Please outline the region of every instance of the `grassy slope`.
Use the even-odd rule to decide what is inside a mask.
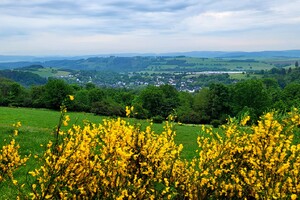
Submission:
[[[44,144],[53,137],[51,133],[52,133],[59,120],[60,113],[58,111],[54,111],[42,109],[14,108],[0,107],[0,146],[2,146],[5,138],[9,138],[13,130],[12,124],[20,121],[22,125],[19,136],[17,138],[19,142],[22,149],[22,154],[26,154],[30,153],[33,154],[40,153],[40,144]],[[194,154],[194,150],[197,148],[196,139],[200,131],[200,126],[194,126],[178,125],[175,127],[177,135],[175,139],[178,144],[182,143],[184,146],[183,158],[191,158]],[[84,119],[94,123],[101,123],[104,117],[97,116],[87,113],[77,113],[69,112],[71,120],[69,124],[74,124],[74,123],[82,125]],[[142,129],[150,123],[144,120],[129,119],[131,123],[141,124]],[[153,128],[155,132],[160,133],[163,129],[163,124],[153,124]]]
[[[20,153],[22,156],[31,154],[32,156],[37,155],[42,155],[44,147],[41,144],[45,146],[49,140],[53,138],[52,133],[59,120],[60,114],[58,111],[54,111],[43,109],[17,108],[0,107],[0,148],[10,140],[14,127],[11,125],[19,121],[23,124],[19,130],[19,134],[16,138],[16,140],[20,145]],[[200,131],[200,126],[194,126],[176,125],[176,143],[185,145],[182,154],[182,158],[189,159],[193,158],[196,154],[195,151],[197,147],[196,139]],[[87,113],[77,113],[69,112],[71,120],[69,124],[73,124],[74,123],[82,125],[84,119],[94,123],[101,123],[104,117],[102,117]],[[31,158],[25,167],[21,167],[14,176],[21,182],[25,182],[27,177],[27,173],[38,166],[37,160]],[[6,182],[0,184],[0,199],[10,199],[16,196],[16,191],[10,186]],[[140,124],[142,129],[149,125],[149,122],[145,120],[127,119],[133,124]],[[153,129],[156,133],[160,133],[163,129],[163,124],[153,124]]]
[[[43,69],[33,70],[35,71],[31,71],[29,72],[35,73],[41,76],[42,77],[46,77],[46,78],[50,77],[54,77],[67,76],[71,73],[66,71],[65,71],[54,68],[41,68]]]

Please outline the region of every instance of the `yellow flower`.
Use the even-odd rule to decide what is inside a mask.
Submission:
[[[16,127],[18,127],[16,128],[21,127],[21,122],[19,122],[21,121],[17,122]]]
[[[13,184],[16,185],[18,184],[18,181],[17,180],[13,180]]]
[[[245,117],[241,124],[234,120],[230,121],[217,132],[211,128],[203,127],[202,131],[208,135],[202,135],[198,137],[198,156],[191,161],[182,161],[179,155],[183,149],[183,144],[177,145],[174,140],[175,132],[171,122],[167,122],[162,133],[156,134],[150,125],[141,129],[120,118],[103,120],[102,124],[85,123],[84,127],[74,126],[66,131],[60,129],[58,142],[49,142],[43,155],[39,156],[44,161],[42,166],[28,173],[36,180],[31,187],[34,193],[29,194],[35,199],[42,197],[53,199],[57,193],[61,199],[68,198],[80,199],[95,198],[101,194],[103,199],[149,199],[172,198],[176,199],[178,194],[191,199],[207,198],[211,194],[212,199],[227,198],[234,198],[243,199],[249,195],[249,187],[252,196],[258,199],[279,198],[285,198],[297,199],[300,186],[294,181],[299,179],[299,171],[300,161],[297,157],[300,153],[300,145],[292,145],[293,137],[289,136],[293,134],[292,119],[287,117],[283,121],[277,118],[275,113],[265,114],[257,124],[250,127],[242,127],[249,118]],[[0,168],[18,167],[21,159],[17,151],[19,147],[13,140],[11,144],[0,150]],[[153,187],[153,183],[159,183],[165,186],[164,190],[160,193]],[[1,165],[1,161],[5,158],[11,159],[8,165]],[[128,117],[134,108],[126,106],[126,113]],[[61,122],[66,124],[71,119],[67,114]],[[213,192],[207,195],[207,190]],[[4,179],[0,175],[0,182]]]
[[[72,102],[74,99],[74,95],[69,95],[69,98]]]
[[[67,120],[66,122],[64,119],[63,124],[64,126],[68,126]]]
[[[129,106],[126,106],[125,110],[126,112],[126,116],[129,117],[131,113],[132,111],[133,113],[134,108],[132,105],[129,109]]]
[[[50,199],[54,196],[51,194],[47,194],[45,197],[45,199]]]
[[[66,121],[70,121],[70,116],[68,115],[66,115],[65,118]]]
[[[296,194],[292,194],[291,196],[291,200],[296,200],[297,199],[297,195]]]
[[[248,121],[250,120],[250,116],[247,116],[243,118],[240,123],[242,126],[245,126]]]

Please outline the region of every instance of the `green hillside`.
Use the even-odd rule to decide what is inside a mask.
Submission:
[[[242,71],[265,70],[270,69],[273,67],[285,67],[292,66],[297,60],[297,58],[286,58],[278,57],[280,58],[259,57],[255,58],[251,57],[225,58],[203,58],[197,57],[175,56],[147,56],[121,57],[111,56],[109,57],[96,57],[74,60],[53,60],[41,62],[27,62],[5,63],[0,63],[0,69],[27,67],[31,65],[41,65],[45,67],[49,67],[62,69],[81,70],[111,71],[120,72],[141,72],[145,71],[160,72],[172,72],[179,71],[183,72],[206,71],[218,71],[222,70],[229,71],[227,70],[236,71],[234,70]]]

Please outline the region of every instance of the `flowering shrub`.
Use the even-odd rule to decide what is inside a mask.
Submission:
[[[29,158],[28,157],[22,158],[19,154],[19,150],[20,146],[15,142],[15,139],[12,139],[9,143],[9,144],[2,146],[2,149],[0,149],[0,183],[8,178],[13,181],[14,184],[18,183],[15,179],[14,181],[13,172],[16,170],[21,166],[24,165]],[[21,125],[20,121],[15,124],[13,124],[14,129],[15,128],[14,132],[14,136],[18,136],[18,130],[17,130]]]
[[[195,172],[194,181],[201,189],[201,194],[198,198],[205,199],[209,197],[216,198],[224,197],[229,198],[284,199],[289,198],[296,199],[300,192],[300,177],[299,173],[300,161],[300,144],[293,144],[293,138],[294,134],[298,129],[300,122],[298,110],[294,109],[292,112],[285,116],[281,116],[277,113],[272,112],[266,114],[260,118],[257,125],[250,127],[243,127],[250,118],[246,116],[239,125],[236,121],[232,120],[226,125],[224,125],[222,134],[213,132],[211,128],[202,128],[209,135],[197,138],[200,150],[199,157],[191,161],[196,165],[199,170]]]
[[[242,120],[232,119],[218,129],[202,126],[202,136],[198,137],[199,150],[196,157],[190,161],[181,160],[180,156],[183,146],[174,142],[175,132],[171,117],[165,123],[164,130],[160,133],[154,133],[150,125],[143,130],[137,125],[133,125],[122,119],[108,119],[97,125],[87,121],[83,126],[74,125],[68,130],[63,130],[60,126],[67,126],[70,119],[66,112],[64,105],[61,109],[61,119],[56,131],[55,138],[47,144],[44,154],[40,158],[40,166],[29,172],[32,178],[30,183],[31,193],[26,197],[34,199],[187,199],[287,199],[297,199],[300,195],[300,145],[294,141],[294,136],[299,133],[300,117],[297,108],[289,113],[282,115],[276,112],[269,112],[262,116],[256,125],[246,126],[250,118],[246,115]],[[14,154],[10,153],[11,159],[4,164],[0,158],[1,167],[7,169],[8,163],[20,163],[12,160],[20,160],[17,150]],[[126,115],[130,116],[133,108],[126,107]],[[6,155],[14,150],[2,150],[0,155]],[[15,144],[11,142],[10,147],[3,148],[16,149]]]
[[[161,134],[154,134],[149,125],[144,132],[139,127],[130,125],[127,121],[119,119],[104,120],[102,124],[96,125],[97,124],[86,123],[84,127],[73,125],[73,127],[67,131],[58,130],[56,140],[48,143],[46,151],[41,159],[43,164],[39,169],[29,172],[36,180],[32,185],[32,191],[31,196],[35,199],[57,199],[82,198],[137,199],[146,199],[169,198],[176,196],[179,192],[185,195],[185,190],[184,185],[181,181],[181,174],[185,168],[181,169],[185,164],[178,159],[180,153],[183,147],[175,144],[174,139],[175,132],[173,131],[171,123],[166,122],[165,129]],[[70,118],[64,114],[66,110],[62,108],[62,125]]]

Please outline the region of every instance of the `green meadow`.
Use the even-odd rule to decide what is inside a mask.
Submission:
[[[19,129],[19,134],[16,138],[21,147],[21,151],[22,155],[35,154],[41,154],[43,149],[40,145],[44,145],[53,138],[53,132],[59,121],[60,112],[51,110],[44,109],[22,108],[18,108],[0,107],[0,145],[2,146],[12,135],[14,129],[13,124],[20,121],[22,125]],[[176,135],[175,139],[177,144],[183,144],[184,148],[182,154],[182,158],[190,159],[195,156],[195,151],[197,148],[197,137],[200,133],[201,126],[195,125],[185,125],[174,123],[175,127]],[[71,119],[69,126],[64,128],[66,131],[73,124],[83,125],[84,121],[88,121],[97,124],[102,123],[102,120],[107,117],[99,116],[89,113],[67,112]],[[124,118],[133,125],[139,125],[143,129],[150,124],[150,120],[139,120],[131,118]],[[160,133],[163,129],[164,123],[160,124],[153,123],[152,128],[155,133]]]
[[[23,182],[27,181],[29,171],[40,165],[34,157],[36,155],[42,155],[48,141],[53,139],[54,135],[53,133],[58,124],[60,116],[60,112],[46,109],[20,108],[0,107],[0,147],[8,143],[12,138],[14,129],[13,124],[21,121],[22,126],[18,128],[19,134],[14,138],[20,146],[20,154],[23,158],[26,155],[31,155],[31,158],[27,161],[26,166],[21,167],[15,174],[15,178]],[[193,125],[185,125],[174,123],[176,132],[175,140],[177,144],[183,144],[184,148],[182,154],[182,158],[189,160],[196,156],[197,142],[197,137],[200,133],[201,126]],[[97,124],[102,123],[103,119],[108,117],[99,116],[89,113],[71,112],[67,112],[71,119],[68,127],[62,127],[65,131],[73,124],[83,125],[85,120]],[[10,186],[8,182],[0,183],[0,188],[5,188],[5,190],[0,191],[0,199],[9,199],[16,196],[16,192],[13,186]],[[130,124],[139,126],[143,129],[150,124],[150,120],[139,120],[131,118],[125,118]],[[164,123],[160,124],[154,124],[151,126],[155,133],[161,133],[163,130]]]

